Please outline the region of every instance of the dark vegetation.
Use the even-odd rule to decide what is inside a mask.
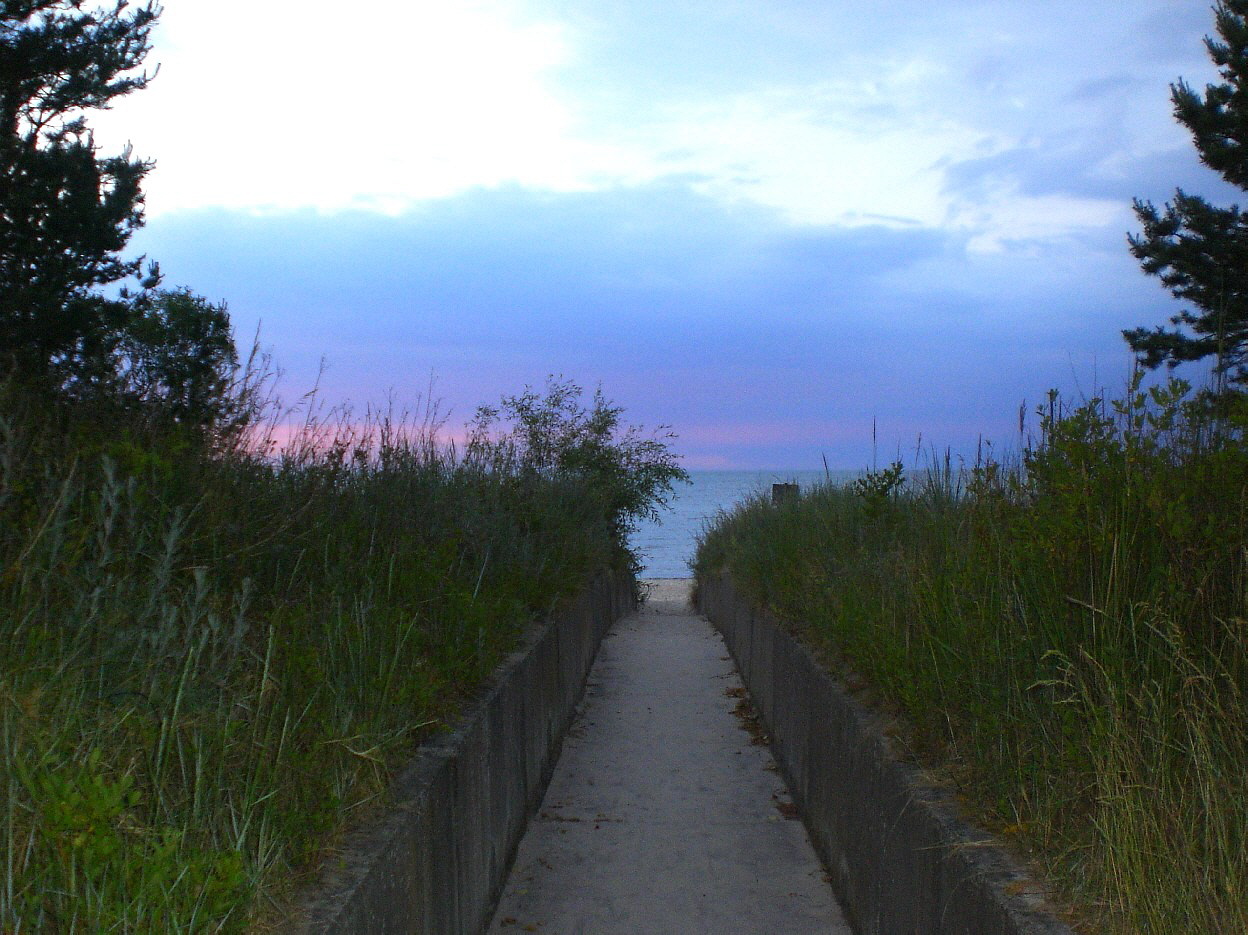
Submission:
[[[1161,212],[1149,202],[1136,199],[1135,212],[1144,229],[1140,235],[1129,237],[1131,250],[1147,274],[1156,275],[1175,297],[1196,307],[1182,310],[1170,320],[1171,327],[1136,328],[1123,335],[1144,364],[1152,369],[1164,362],[1170,366],[1212,358],[1214,382],[1204,396],[1248,392],[1248,219],[1237,205],[1217,207],[1203,198],[1179,190]],[[1175,118],[1190,130],[1201,161],[1238,188],[1248,190],[1248,1],[1224,0],[1215,7],[1217,38],[1206,37],[1205,45],[1223,80],[1206,88],[1203,97],[1181,80],[1171,87]]]
[[[55,407],[75,402],[93,412],[208,431],[227,432],[238,428],[248,413],[230,409],[242,400],[229,391],[238,361],[225,304],[212,302],[186,288],[164,289],[158,264],[123,254],[132,234],[143,225],[143,180],[154,164],[125,153],[101,155],[87,123],[87,114],[146,86],[152,76],[139,70],[149,50],[149,34],[161,11],[152,2],[133,9],[123,1],[105,9],[85,10],[82,0],[3,0],[0,4],[0,378]]]
[[[1182,403],[1179,385],[1066,408],[1055,396],[1040,414],[1040,435],[1013,464],[985,456],[967,473],[939,463],[908,483],[899,470],[869,472],[856,487],[819,489],[778,508],[762,498],[746,504],[705,533],[696,560],[699,577],[728,569],[745,593],[803,627],[805,636],[867,681],[908,727],[908,742],[916,755],[959,790],[984,822],[1032,853],[1094,932],[1238,932],[1248,930],[1248,738],[1242,728],[1248,716],[1248,412],[1214,433]]]
[[[806,638],[872,688],[879,701],[899,716],[900,734],[914,755],[961,793],[969,809],[1040,863],[1087,932],[1248,932],[1248,660],[1248,317],[1248,227],[1238,207],[1218,208],[1180,191],[1163,212],[1137,201],[1144,232],[1129,243],[1145,270],[1194,307],[1172,318],[1171,328],[1137,329],[1124,334],[1144,368],[1208,361],[1213,378],[1198,393],[1180,379],[1148,386],[1141,369],[1119,399],[1095,398],[1071,405],[1052,393],[1016,457],[998,459],[986,447],[969,469],[935,459],[909,481],[901,463],[868,473],[850,487],[818,489],[790,504],[750,501],[706,530],[695,561],[699,577],[728,570],[745,593],[802,627]],[[1173,89],[1176,116],[1191,129],[1203,161],[1241,187],[1248,187],[1248,3],[1237,0],[1217,7],[1218,39],[1206,43],[1226,82],[1199,96],[1180,81]]]
[[[52,412],[9,387],[0,396],[0,787],[0,927],[15,931],[233,931],[241,928],[321,857],[340,825],[383,794],[388,778],[420,741],[441,728],[528,626],[602,570],[631,571],[619,530],[654,503],[678,473],[661,447],[647,456],[617,430],[610,407],[581,408],[575,388],[557,383],[546,397],[527,392],[517,431],[475,435],[462,456],[438,443],[431,424],[413,425],[379,416],[310,422],[279,452],[265,442],[267,426],[217,442],[135,423],[84,422],[79,407]],[[557,452],[579,461],[583,449],[626,482],[609,486],[598,473],[538,462],[529,446],[554,437]],[[655,480],[643,489],[627,466],[635,456]]]
[[[305,410],[291,438],[259,357],[239,363],[226,308],[184,288],[162,289],[157,267],[121,255],[142,217],[141,182],[151,163],[97,152],[83,115],[148,82],[138,74],[159,9],[151,5],[90,11],[72,0],[0,0],[0,930],[7,932],[235,931],[263,926],[297,881],[329,853],[343,825],[384,800],[388,778],[421,741],[443,728],[525,629],[600,573],[634,571],[624,538],[634,521],[659,507],[682,474],[662,437],[621,425],[621,412],[598,393],[586,404],[575,384],[555,380],[481,410],[462,452],[439,441],[435,408],[414,421],[398,413]]]

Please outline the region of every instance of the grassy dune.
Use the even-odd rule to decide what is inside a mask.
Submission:
[[[901,715],[913,753],[956,785],[978,817],[1036,859],[1077,911],[1088,932],[1248,932],[1248,569],[1248,456],[1243,409],[1214,421],[1185,403],[1181,383],[1145,394],[1136,384],[1121,402],[1094,400],[1069,410],[1054,396],[1040,414],[1040,435],[1012,464],[986,457],[965,473],[945,462],[907,483],[899,466],[869,474],[850,488],[822,488],[778,507],[760,498],[727,515],[705,533],[696,560],[699,575],[727,567],[745,593],[805,627],[806,638],[845,663]]]
[[[237,931],[256,925],[333,841],[336,828],[381,798],[391,771],[451,717],[531,621],[544,615],[601,568],[630,566],[619,534],[630,507],[608,504],[590,472],[536,462],[525,438],[481,432],[463,454],[438,443],[434,429],[375,417],[308,424],[279,454],[254,436],[215,441],[45,409],[7,391],[0,414],[0,931],[108,932]],[[611,466],[613,419],[587,427],[567,393],[554,407],[528,396],[564,454],[585,442]]]

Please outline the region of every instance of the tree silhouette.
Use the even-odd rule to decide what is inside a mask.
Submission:
[[[1135,199],[1134,208],[1144,232],[1129,237],[1130,249],[1146,273],[1157,276],[1173,295],[1192,304],[1196,310],[1185,309],[1170,319],[1171,327],[1139,328],[1122,332],[1141,362],[1150,368],[1212,358],[1217,393],[1241,392],[1248,388],[1248,218],[1236,204],[1222,209],[1180,189],[1161,212],[1152,203]],[[1205,45],[1224,82],[1206,87],[1203,97],[1181,80],[1171,87],[1175,117],[1191,131],[1201,161],[1241,189],[1248,190],[1248,0],[1222,0],[1215,9],[1218,38],[1206,37]]]
[[[238,361],[225,303],[214,304],[185,288],[149,292],[135,302],[135,313],[120,344],[119,371],[123,378],[123,396],[146,412],[181,424],[225,428],[246,414],[246,401],[234,397],[231,392]]]
[[[86,111],[108,108],[114,99],[145,87],[152,76],[138,70],[150,48],[149,33],[161,10],[152,3],[133,9],[123,0],[108,9],[83,11],[84,0],[0,0],[0,367],[26,383],[72,395],[87,395],[116,384],[116,353],[134,313],[132,296],[123,289],[107,296],[99,289],[140,275],[140,288],[154,288],[159,277],[153,265],[144,280],[139,259],[124,259],[119,255],[143,220],[142,180],[152,165],[126,152],[101,157],[86,122]]]

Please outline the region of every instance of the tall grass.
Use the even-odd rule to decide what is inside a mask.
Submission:
[[[743,590],[789,619],[805,623],[807,638],[835,654],[902,714],[915,755],[955,784],[979,816],[1041,863],[1090,932],[1248,932],[1248,648],[1248,456],[1242,413],[1211,421],[1178,382],[1145,393],[1136,381],[1121,402],[1096,399],[1068,409],[1053,395],[1040,414],[1040,436],[1011,463],[985,456],[967,472],[936,462],[915,482],[903,484],[900,469],[868,473],[855,487],[819,489],[788,506],[754,500],[706,531],[696,559],[699,576],[728,567]]]
[[[382,414],[310,420],[280,451],[264,433],[213,440],[120,419],[109,424],[35,403],[10,387],[0,389],[0,931],[115,932],[236,931],[260,924],[276,901],[333,846],[335,829],[382,797],[390,772],[445,723],[531,622],[603,568],[629,566],[612,520],[575,473],[528,470],[513,446],[480,434],[467,457],[437,442],[435,422],[414,423]]]

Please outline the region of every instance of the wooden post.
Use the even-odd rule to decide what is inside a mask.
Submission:
[[[796,500],[799,494],[799,485],[795,483],[774,483],[772,486],[772,501],[774,505],[779,505],[783,503]]]

